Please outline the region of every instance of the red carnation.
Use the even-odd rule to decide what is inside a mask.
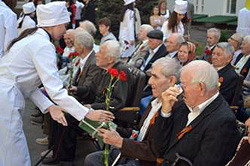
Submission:
[[[119,74],[118,70],[114,68],[110,68],[109,70],[108,68],[108,72],[109,72],[111,76],[116,77],[120,76],[119,75]]]
[[[224,78],[223,77],[219,77],[219,81],[221,84],[224,80]]]
[[[73,59],[79,55],[79,53],[75,52],[73,52],[69,54],[69,58]]]
[[[205,54],[210,55],[212,55],[212,51],[207,49],[206,51],[205,49]]]
[[[56,46],[56,51],[61,54],[63,54],[64,50],[59,46],[57,48]]]
[[[127,79],[126,73],[123,71],[121,71],[120,74],[120,80],[122,81],[126,81]]]

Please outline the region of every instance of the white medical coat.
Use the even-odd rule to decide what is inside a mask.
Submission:
[[[4,54],[4,52],[8,46],[8,45],[11,41],[12,40],[17,37],[17,17],[15,13],[3,2],[0,0],[0,59]]]
[[[42,83],[51,99],[78,120],[82,120],[89,110],[77,102],[75,98],[68,96],[67,92],[63,87],[62,81],[60,80],[56,64],[56,55],[54,45],[50,42],[48,34],[43,29],[39,28],[34,34],[26,37],[13,45],[9,52],[0,60],[0,115],[0,124],[1,128],[0,133],[0,140],[3,142],[0,145],[0,166],[30,166],[30,162],[28,150],[22,127],[22,113],[24,109],[24,98],[30,98],[41,111],[45,112],[47,108],[53,104],[48,98],[43,95],[38,87]]]
[[[23,18],[21,18],[17,20],[19,21],[17,22],[21,22],[22,19],[23,19],[23,22],[21,28],[18,28],[18,33],[19,35],[25,30],[29,28],[33,28],[36,27],[36,23],[35,22],[30,16],[27,15]]]

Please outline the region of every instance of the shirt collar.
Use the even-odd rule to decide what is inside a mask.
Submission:
[[[170,53],[169,54],[169,55],[172,59],[174,57],[177,52],[178,51],[174,51]]]
[[[218,91],[217,93],[205,101],[194,108],[193,109],[187,105],[187,106],[191,113],[192,112],[200,112],[200,113],[211,103],[218,97],[219,93]]]
[[[93,51],[93,49],[92,49],[87,56],[82,59],[82,57],[80,63],[81,68],[83,68],[86,63],[87,60],[92,53]]]
[[[155,54],[156,53],[162,44],[159,45],[159,46],[152,50],[150,48],[150,52],[154,51],[152,52]]]

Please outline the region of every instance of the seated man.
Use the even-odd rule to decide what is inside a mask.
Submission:
[[[159,157],[164,157],[163,165],[188,166],[186,165],[201,166],[223,166],[229,161],[235,152],[235,151],[240,139],[239,133],[237,129],[235,116],[229,107],[227,103],[219,93],[217,88],[218,82],[218,75],[216,70],[208,62],[201,60],[195,60],[183,67],[181,73],[181,86],[183,89],[183,101],[179,101],[175,106],[174,103],[178,101],[177,97],[180,91],[177,87],[171,87],[162,94],[162,103],[161,114],[156,121],[154,143]]]
[[[118,42],[114,40],[110,40],[101,45],[100,51],[96,53],[96,64],[99,68],[98,72],[93,78],[92,82],[84,83],[84,81],[81,85],[73,86],[71,87],[70,91],[77,97],[78,101],[84,104],[90,104],[89,106],[93,108],[106,109],[105,99],[106,89],[109,83],[110,79],[110,75],[107,71],[112,68],[116,68],[119,72],[123,70],[126,74],[127,80],[125,81],[118,81],[114,87],[110,104],[111,111],[115,111],[128,105],[129,101],[129,97],[131,86],[131,76],[128,68],[119,61],[120,55],[120,46]],[[70,126],[66,128],[61,125],[53,126],[53,141],[54,139],[53,157],[44,162],[44,164],[53,163],[58,163],[59,161],[68,162],[73,162],[75,157],[76,144],[76,140],[77,132],[82,131],[82,130],[78,128],[78,121],[71,116],[66,115],[69,125]],[[77,41],[81,37],[77,35],[75,47],[77,51],[79,48]],[[90,75],[95,71],[85,70],[92,73],[86,73],[86,75]],[[88,101],[93,98],[92,102]],[[89,43],[93,45],[93,41]],[[79,78],[83,80],[83,77]],[[85,39],[84,37],[80,39]],[[81,82],[81,80],[78,81]]]
[[[101,129],[99,134],[104,138],[104,142],[113,146],[112,150],[110,154],[110,164],[113,164],[114,160],[119,152],[123,158],[118,161],[119,165],[125,165],[127,166],[132,163],[137,165],[135,159],[139,159],[140,166],[155,166],[156,162],[156,152],[154,146],[154,142],[153,137],[155,133],[152,130],[154,123],[158,116],[161,106],[161,94],[167,89],[172,86],[177,82],[180,68],[180,64],[176,60],[166,57],[156,60],[152,65],[151,76],[148,83],[152,86],[152,90],[154,98],[149,105],[140,122],[140,132],[138,133],[138,137],[134,137],[133,139],[129,139],[133,132],[133,130],[129,128],[117,128],[117,131],[112,131]],[[99,151],[88,155],[85,159],[84,166],[99,166],[104,165],[101,158],[102,158],[103,151]]]
[[[110,18],[109,20],[107,17],[105,17],[101,19],[98,22],[99,30],[102,36],[100,43],[101,46],[105,41],[112,40],[117,40],[115,36],[114,36],[112,32],[110,32],[111,24]]]
[[[132,55],[127,64],[129,65],[127,66],[132,66],[137,68],[141,68],[140,67],[144,58],[149,50],[148,43],[148,39],[147,35],[150,31],[154,30],[152,26],[148,24],[144,24],[140,26],[138,35],[138,39],[139,41],[137,45],[136,46],[135,50]]]
[[[172,33],[174,34],[171,34],[165,42],[167,43],[165,44],[166,46],[167,55],[166,56],[173,58],[177,58],[178,54],[178,49],[179,51],[180,46],[184,41],[185,43],[185,40],[181,34],[177,33]]]
[[[203,60],[207,61],[207,62],[211,63],[212,56],[212,52],[214,49],[217,43],[219,42],[221,34],[220,30],[215,28],[211,28],[207,30],[207,46],[205,47],[205,51],[203,56],[202,59]]]
[[[233,97],[235,93],[235,89],[236,89],[239,77],[237,73],[235,71],[233,67],[230,62],[231,62],[234,51],[234,49],[229,43],[223,42],[222,43],[218,43],[213,52],[212,57],[212,63],[218,72],[219,76],[219,81],[220,85],[219,90],[221,94],[228,103],[230,105],[232,101]]]

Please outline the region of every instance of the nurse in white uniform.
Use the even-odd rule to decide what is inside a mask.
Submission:
[[[25,30],[29,28],[34,28],[36,25],[35,21],[31,18],[34,17],[36,8],[35,7],[34,3],[32,2],[28,2],[30,3],[27,3],[22,6],[23,10],[23,14],[18,20],[18,33],[19,35]]]
[[[38,26],[41,28],[32,28],[23,35],[12,41],[7,53],[0,61],[0,135],[1,142],[0,147],[0,166],[31,166],[27,144],[23,130],[23,127],[22,115],[24,110],[25,102],[25,98],[30,98],[39,108],[44,113],[49,112],[53,119],[62,124],[67,125],[62,109],[70,114],[78,120],[80,120],[86,117],[92,120],[104,121],[114,119],[113,114],[109,112],[101,110],[91,111],[79,103],[72,97],[67,95],[67,90],[64,89],[57,70],[55,48],[50,39],[58,40],[66,32],[65,23],[69,23],[70,19],[64,2],[53,2],[45,5],[38,5],[37,10]],[[44,96],[38,88],[42,83],[50,97],[59,106],[56,106]]]
[[[18,36],[17,25],[17,17],[15,13],[1,0],[0,1],[0,58],[4,55],[4,51],[5,51],[8,45],[11,41],[13,39]]]

